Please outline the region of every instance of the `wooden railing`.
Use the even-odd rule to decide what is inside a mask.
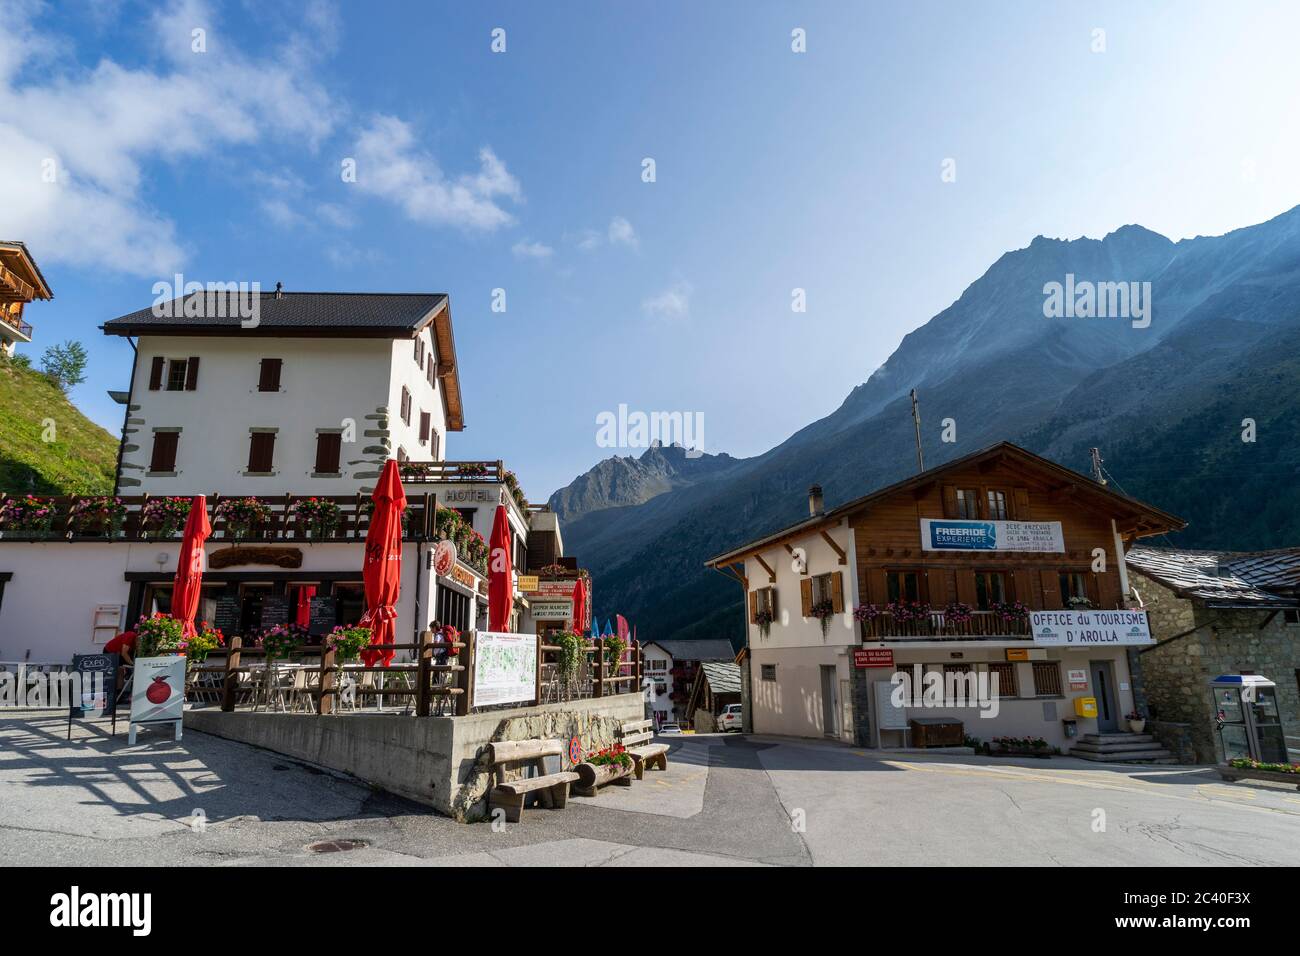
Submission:
[[[242,531],[228,526],[228,522],[217,514],[221,502],[227,497],[247,497],[211,495],[206,498],[212,531],[211,540],[260,542],[275,541],[313,542],[363,539],[369,529],[371,498],[359,493],[351,496],[304,495],[258,496],[258,500],[268,506],[270,514],[266,521]],[[26,528],[0,522],[0,536],[7,540],[126,540],[139,541],[180,539],[184,525],[183,517],[168,531],[156,524],[146,525],[142,517],[150,500],[172,496],[116,496],[126,510],[119,522],[89,524],[73,516],[72,509],[84,496],[35,496],[51,509],[51,514],[42,521],[42,527]],[[403,523],[405,540],[432,540],[435,536],[436,498],[430,493],[408,496],[408,508]],[[292,511],[295,501],[310,498],[330,501],[339,506],[338,523],[328,534],[321,534],[297,519]],[[10,497],[20,500],[26,496],[0,494],[0,509]],[[188,496],[176,496],[188,501]]]
[[[432,632],[425,631],[418,642],[371,645],[368,649],[411,652],[415,668],[406,660],[401,667],[354,664],[339,665],[335,651],[316,645],[299,645],[280,664],[293,664],[312,678],[304,690],[318,715],[338,713],[339,674],[407,675],[413,678],[410,685],[354,686],[351,692],[362,697],[414,697],[414,716],[429,716],[436,698],[452,698],[455,716],[477,711],[526,706],[529,702],[516,702],[479,708],[472,707],[475,636],[472,632],[455,642],[434,642]],[[606,661],[603,647],[588,646],[577,680],[564,688],[553,675],[560,646],[543,643],[543,636],[537,636],[537,695],[532,704],[602,697],[639,691],[643,674],[643,658],[640,646],[635,642],[625,649],[618,662]],[[223,712],[256,705],[254,681],[241,681],[241,675],[266,674],[266,667],[253,667],[248,661],[265,661],[265,649],[246,645],[238,635],[225,647],[212,652],[206,662],[189,668],[189,695],[199,699],[216,697]]]
[[[494,482],[501,481],[505,470],[502,460],[494,461],[450,461],[428,462],[403,462],[400,467],[403,484],[453,482]]]
[[[969,621],[953,621],[942,610],[934,611],[923,617],[900,620],[888,612],[860,622],[863,640],[933,640],[954,639],[958,640],[981,639],[1031,639],[1029,624],[1026,618],[1007,619],[992,611],[972,611]]]

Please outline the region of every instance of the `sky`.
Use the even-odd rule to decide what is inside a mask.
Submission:
[[[799,2],[337,2],[0,0],[0,239],[26,241],[56,296],[28,307],[33,355],[69,337],[89,347],[89,373],[71,397],[85,413],[117,435],[122,413],[105,392],[128,385],[130,345],[97,330],[104,321],[149,305],[159,280],[246,281],[293,291],[438,291],[450,294],[467,429],[448,437],[449,459],[504,459],[536,502],[610,454],[641,454],[602,442],[601,416],[618,410],[682,412],[701,424],[703,451],[757,455],[833,409],[889,356],[904,335],[942,310],[1001,255],[1037,237],[1099,237],[1132,222],[1174,238],[1216,234],[1268,219],[1300,203],[1299,4]]]

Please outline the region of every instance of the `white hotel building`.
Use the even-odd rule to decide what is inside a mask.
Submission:
[[[59,502],[51,528],[0,530],[0,661],[66,662],[75,653],[92,652],[143,614],[169,609],[180,530],[163,537],[140,520],[145,503],[157,497],[207,495],[211,516],[223,498],[255,496],[271,507],[271,521],[239,538],[215,519],[199,614],[231,635],[293,617],[299,601],[312,603],[312,633],[357,620],[364,609],[361,566],[369,497],[383,464],[390,456],[401,461],[409,506],[398,618],[398,641],[409,641],[435,619],[462,629],[486,626],[485,570],[465,553],[440,575],[432,554],[439,536],[438,509],[454,509],[486,540],[499,502],[505,504],[512,526],[516,575],[565,562],[558,520],[544,508],[530,507],[500,461],[446,461],[447,435],[465,427],[448,297],[444,294],[260,293],[256,327],[243,327],[237,308],[218,310],[228,317],[185,317],[179,302],[166,316],[146,309],[108,321],[102,331],[128,338],[136,352],[127,388],[113,394],[125,407],[115,491],[128,507],[124,524],[110,533],[79,528],[68,519],[69,500]],[[334,499],[343,514],[339,528],[327,538],[312,537],[291,518],[293,501],[314,496]],[[516,630],[531,630],[528,595],[517,592]]]

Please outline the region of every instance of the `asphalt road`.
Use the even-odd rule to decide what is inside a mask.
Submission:
[[[874,754],[830,744],[734,736],[672,737],[668,773],[652,772],[632,788],[608,788],[595,799],[573,797],[565,811],[526,810],[519,825],[457,824],[414,804],[278,755],[188,730],[179,745],[163,735],[147,736],[133,749],[98,724],[77,723],[69,744],[65,717],[20,711],[0,716],[0,865],[398,865],[402,866],[595,865],[1198,865],[1300,865],[1300,793],[1292,789],[1224,783],[1208,768],[1101,766],[1071,759],[1003,761],[989,758]],[[339,852],[313,853],[311,843],[358,840],[365,846]]]

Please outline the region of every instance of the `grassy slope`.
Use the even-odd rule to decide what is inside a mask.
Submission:
[[[45,376],[34,370],[24,369],[0,358],[0,491],[11,493],[70,494],[111,493],[116,460],[117,442],[107,431],[85,418]],[[47,443],[42,441],[46,418],[54,421],[54,441]]]

